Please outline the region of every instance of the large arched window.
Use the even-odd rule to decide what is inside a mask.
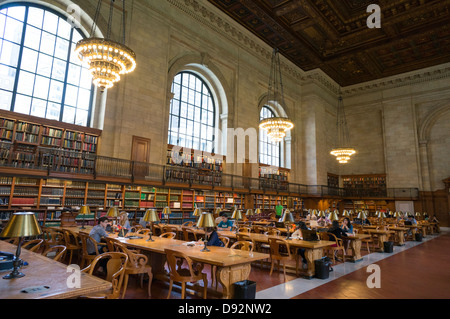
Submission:
[[[170,144],[207,152],[214,153],[214,138],[216,122],[215,115],[215,107],[211,92],[205,82],[198,76],[191,72],[184,71],[177,74],[174,78],[172,85],[172,91],[174,95],[171,101],[170,112],[168,142]]]
[[[76,44],[83,37],[79,30],[75,28],[62,16],[50,9],[32,4],[16,5],[0,7],[0,109],[51,119],[84,126],[89,126],[91,113],[93,89],[91,76],[87,68],[83,67],[74,52]]]
[[[278,167],[281,167],[281,147],[280,143],[271,142],[265,130],[259,129],[259,163],[264,164],[270,165]],[[273,111],[267,106],[262,106],[260,113],[260,121],[264,119],[269,118],[276,117]]]

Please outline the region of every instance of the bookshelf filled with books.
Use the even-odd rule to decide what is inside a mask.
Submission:
[[[96,154],[98,142],[101,130],[36,117],[2,110],[0,110],[0,160],[4,166],[10,166],[20,168],[33,168],[38,165],[45,166],[50,166],[56,170],[62,172],[92,174],[95,162],[93,155]]]
[[[166,160],[166,165],[165,177],[167,181],[176,182],[185,182],[187,183],[194,182],[198,184],[211,185],[221,185],[222,181],[222,176],[224,165],[225,157],[211,153],[203,152],[189,149],[185,150],[181,148],[172,145],[168,145]]]
[[[349,175],[341,176],[343,184],[343,187],[345,191],[347,196],[364,196],[368,191],[372,194],[379,194],[380,197],[386,197],[386,174],[374,174],[372,175]]]
[[[270,166],[260,164],[259,171],[259,181],[261,189],[274,189],[284,191],[288,191],[288,183],[290,170],[288,169]]]

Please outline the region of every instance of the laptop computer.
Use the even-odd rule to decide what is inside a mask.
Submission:
[[[404,221],[404,225],[412,225],[412,222],[410,221]]]
[[[318,241],[319,239],[317,235],[317,234],[316,230],[309,230],[303,229],[301,230],[302,234],[303,240],[308,241]]]
[[[284,223],[285,222],[275,222],[275,227],[278,228],[285,228],[286,227]]]

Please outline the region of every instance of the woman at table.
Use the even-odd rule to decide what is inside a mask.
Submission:
[[[231,230],[233,226],[233,221],[229,220],[227,214],[222,215],[223,219],[217,226],[220,230]]]
[[[216,227],[212,228],[213,227],[206,229],[206,235],[208,240],[207,245],[208,246],[215,246],[224,247],[224,244],[219,238]]]
[[[343,221],[342,227],[341,227],[343,231],[347,234],[353,234],[353,227],[351,223],[349,218],[347,217],[345,217]]]
[[[127,231],[122,235],[126,236],[124,235],[131,230],[131,226],[128,218],[128,214],[124,211],[119,214],[118,226],[120,232],[120,230],[125,230]]]

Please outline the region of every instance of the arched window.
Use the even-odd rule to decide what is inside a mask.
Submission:
[[[172,85],[173,99],[171,100],[169,126],[168,143],[173,145],[214,153],[214,137],[216,122],[215,115],[215,107],[211,92],[205,82],[198,76],[191,72],[185,71],[177,74],[174,78]]]
[[[280,143],[271,142],[265,130],[259,129],[259,162],[262,164],[273,165],[271,166],[281,167],[281,147]],[[277,117],[272,110],[266,106],[262,106],[260,113],[260,121],[267,118]]]
[[[72,27],[65,17],[48,8],[32,4],[16,5],[0,7],[0,109],[8,110],[34,116],[85,126],[89,125],[92,107],[93,93],[92,78],[87,68],[83,67],[74,52],[76,44],[83,36],[78,29]]]

